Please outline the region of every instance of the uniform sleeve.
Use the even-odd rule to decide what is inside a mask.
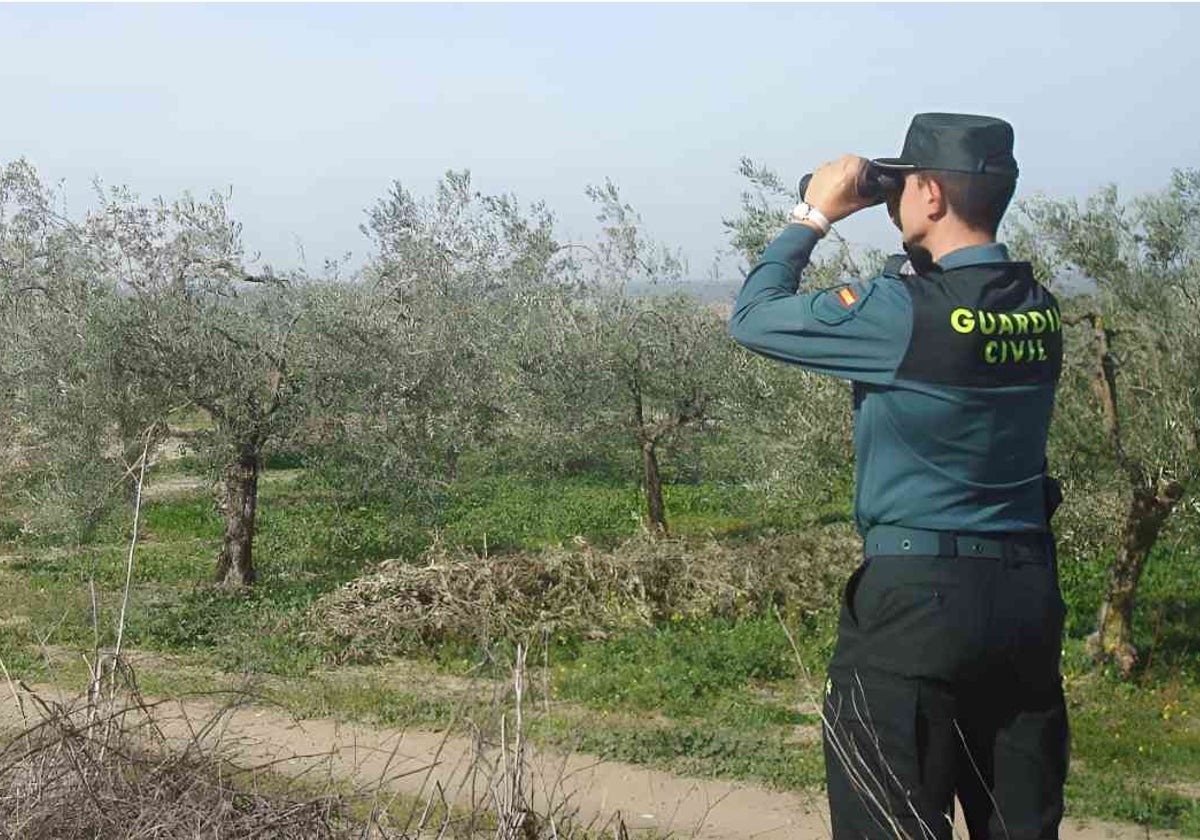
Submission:
[[[876,384],[890,384],[908,346],[912,328],[912,302],[902,282],[885,276],[805,294],[797,294],[800,276],[819,237],[810,227],[791,224],[765,249],[761,261],[754,266],[736,300],[730,323],[730,335],[736,342],[761,355],[848,380]]]

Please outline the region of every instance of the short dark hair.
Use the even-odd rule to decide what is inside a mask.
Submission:
[[[932,178],[941,186],[943,194],[951,210],[971,228],[986,231],[994,236],[1015,191],[1016,179],[1005,176],[937,170],[918,170],[917,175],[922,182]]]

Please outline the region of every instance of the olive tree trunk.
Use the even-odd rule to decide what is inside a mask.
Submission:
[[[630,383],[630,394],[632,398],[633,417],[635,434],[642,453],[643,473],[643,482],[647,499],[647,523],[651,531],[663,535],[667,534],[662,484],[657,455],[657,441],[664,429],[652,426],[647,422],[640,385],[635,378]]]
[[[246,451],[225,469],[220,506],[224,521],[223,543],[216,565],[215,581],[219,584],[231,586],[248,586],[254,582],[255,576],[252,560],[252,549],[255,526],[260,457],[257,451]]]
[[[667,531],[662,485],[656,451],[656,443],[651,440],[642,442],[642,449],[644,476],[644,483],[647,496],[648,512],[648,523],[652,529],[665,535]]]
[[[1142,485],[1134,489],[1124,522],[1116,556],[1108,571],[1106,590],[1097,618],[1097,630],[1088,638],[1088,649],[1094,659],[1115,662],[1124,678],[1130,676],[1137,662],[1137,652],[1133,642],[1133,614],[1137,589],[1144,566],[1164,524],[1182,495],[1182,486],[1175,481],[1159,480],[1155,486]]]

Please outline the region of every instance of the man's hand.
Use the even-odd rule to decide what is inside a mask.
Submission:
[[[830,222],[834,223],[871,204],[858,196],[856,184],[860,168],[866,163],[864,158],[847,154],[834,161],[827,162],[815,170],[803,198],[805,202],[823,213]]]

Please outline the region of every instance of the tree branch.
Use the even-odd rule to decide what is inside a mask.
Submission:
[[[1145,479],[1145,471],[1140,461],[1127,455],[1123,445],[1117,398],[1116,363],[1111,350],[1111,340],[1116,331],[1105,327],[1103,316],[1095,311],[1064,317],[1062,323],[1073,326],[1088,324],[1092,331],[1096,351],[1091,380],[1092,389],[1101,404],[1106,434],[1118,463],[1126,472],[1135,485],[1141,485]]]

